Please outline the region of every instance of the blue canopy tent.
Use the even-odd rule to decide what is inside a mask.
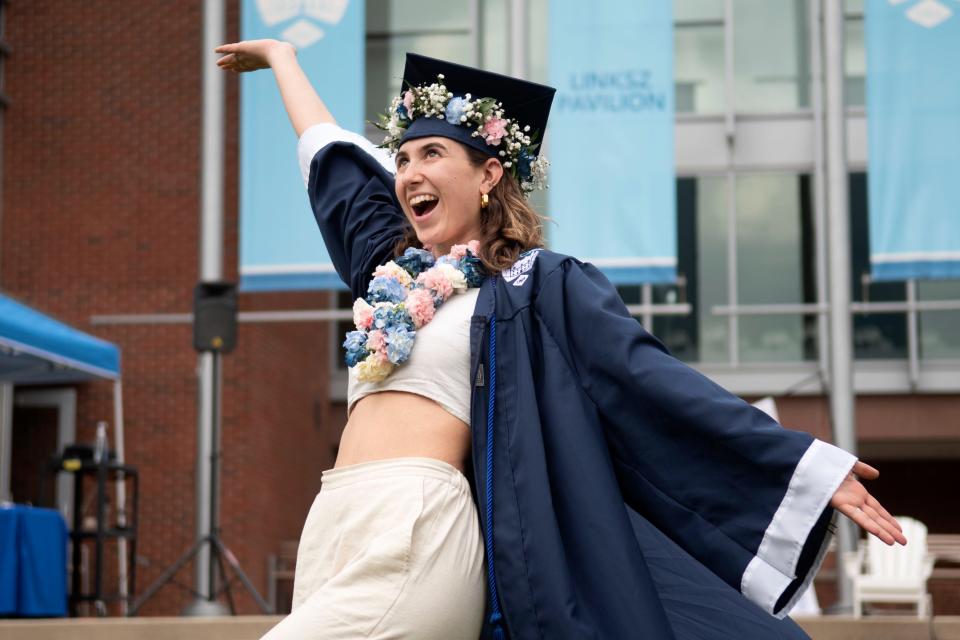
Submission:
[[[123,462],[123,422],[120,350],[116,345],[82,332],[6,296],[0,293],[0,501],[10,499],[13,385],[33,385],[70,384],[99,379],[113,380],[114,385],[114,451],[118,462]],[[120,590],[125,593],[126,579],[126,555],[124,545],[120,545]],[[119,514],[125,512],[125,487],[121,480],[117,485],[117,506]]]
[[[23,384],[72,383],[95,379],[120,379],[120,351],[117,346],[72,328],[0,293],[0,382]]]

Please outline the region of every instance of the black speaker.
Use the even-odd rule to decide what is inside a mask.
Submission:
[[[227,353],[235,349],[237,330],[237,312],[238,308],[236,284],[228,282],[201,282],[196,285],[194,292],[194,309],[193,336],[194,348],[198,351],[214,351]]]

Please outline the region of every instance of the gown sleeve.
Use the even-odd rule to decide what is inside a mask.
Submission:
[[[350,288],[355,298],[365,294],[372,271],[391,257],[395,244],[403,233],[407,223],[394,191],[394,178],[389,157],[384,150],[375,147],[363,137],[332,124],[322,123],[310,127],[301,135],[298,145],[298,155],[311,206],[333,264],[339,276]]]
[[[738,398],[676,359],[629,314],[615,288],[595,267],[569,259],[542,278],[535,305],[542,322],[564,354],[571,369],[599,414],[624,501],[712,571],[770,614],[784,618],[817,572],[832,532],[830,499],[852,467],[856,457],[805,433],[784,428],[763,412]]]

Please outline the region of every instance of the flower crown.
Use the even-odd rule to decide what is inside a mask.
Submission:
[[[379,115],[379,121],[371,124],[388,133],[380,147],[396,153],[406,130],[414,120],[422,117],[444,119],[452,125],[476,129],[469,135],[482,138],[489,146],[501,147],[497,154],[503,166],[517,181],[525,196],[533,191],[546,188],[546,170],[549,164],[545,157],[535,154],[540,142],[535,142],[539,132],[530,133],[530,125],[522,127],[511,119],[505,118],[502,104],[494,98],[487,97],[474,99],[469,92],[463,96],[455,96],[445,87],[443,74],[438,74],[436,82],[428,85],[414,86],[392,100],[388,114]]]

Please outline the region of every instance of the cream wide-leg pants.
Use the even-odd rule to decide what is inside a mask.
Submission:
[[[465,477],[454,466],[431,458],[401,458],[356,464],[323,472],[322,487],[308,514],[298,548],[292,613],[267,633],[262,640],[369,638],[373,639],[476,640],[480,634],[485,605],[484,549],[477,512]]]

